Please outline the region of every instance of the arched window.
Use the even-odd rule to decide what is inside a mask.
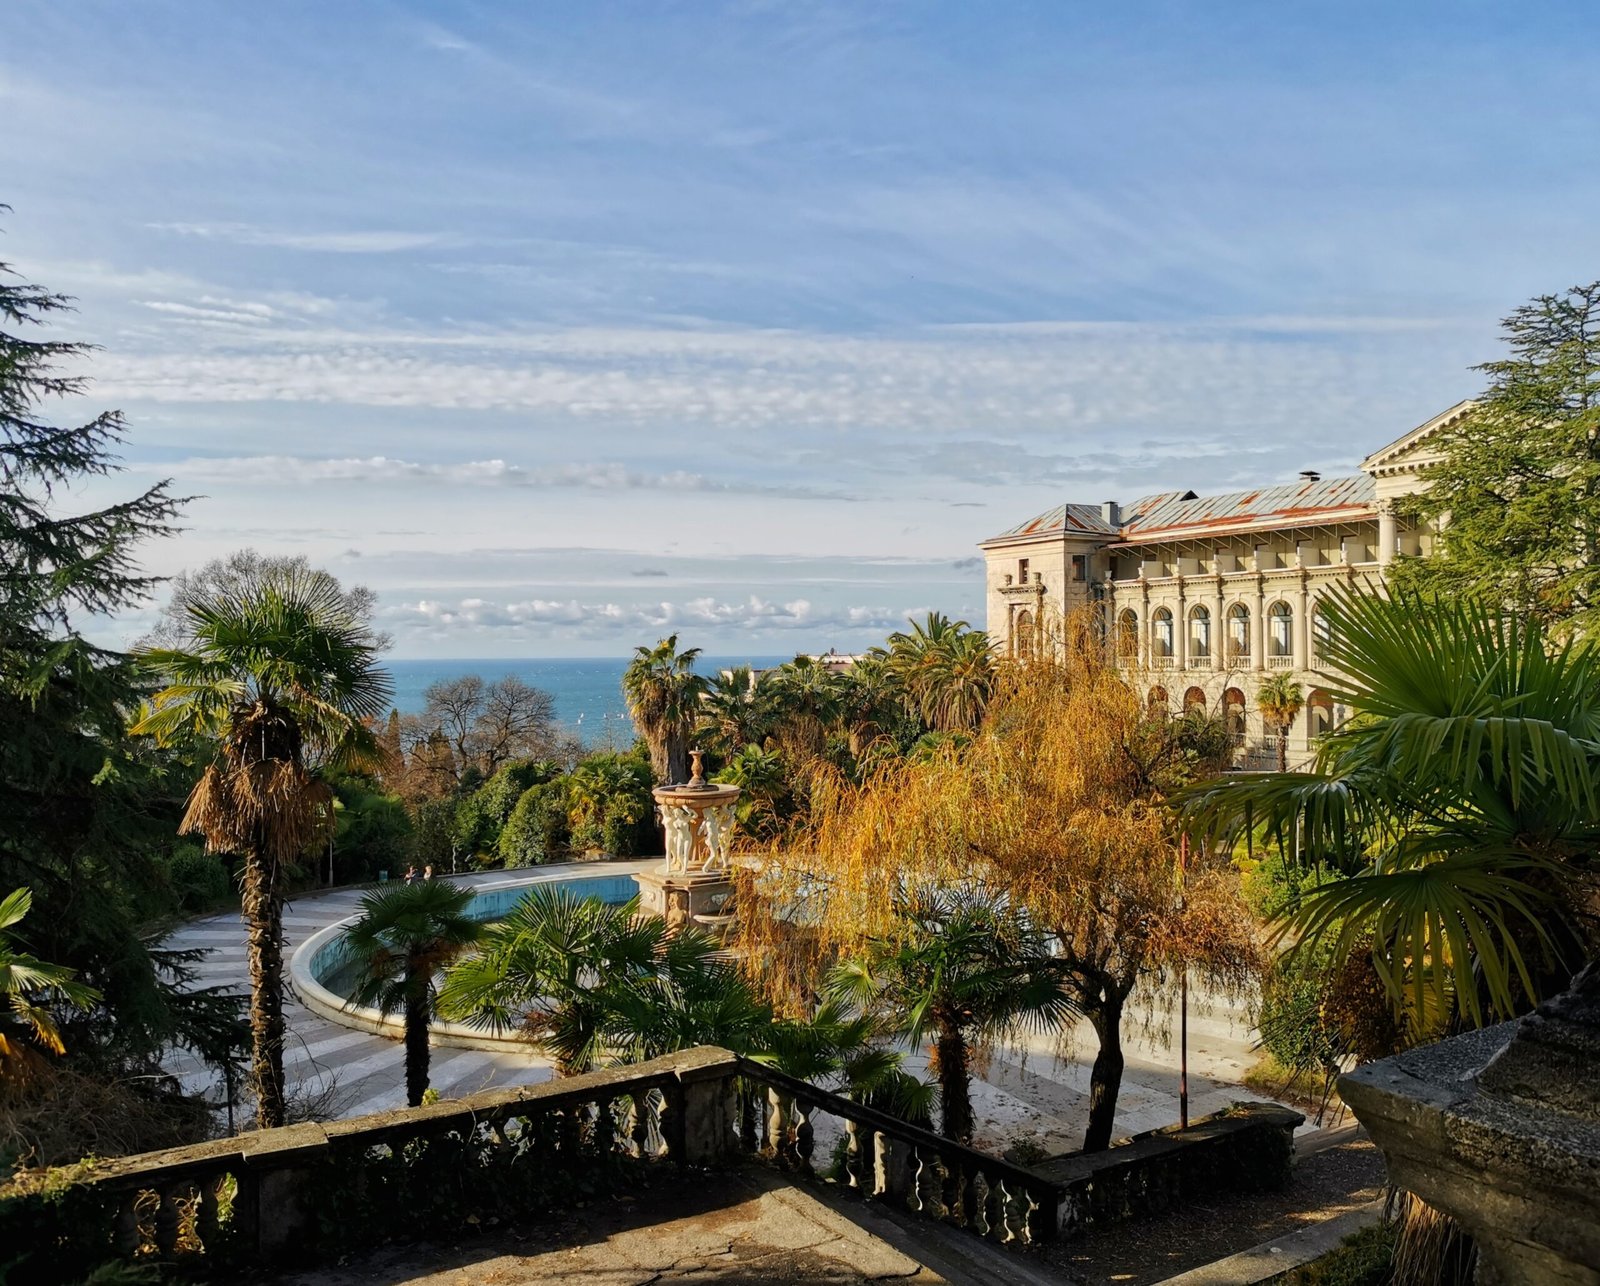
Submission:
[[[1250,625],[1250,610],[1244,603],[1235,603],[1227,611],[1226,657],[1229,661],[1248,660],[1251,654]]]
[[[1118,658],[1127,661],[1136,660],[1139,652],[1138,633],[1138,614],[1131,608],[1126,608],[1119,614],[1117,623],[1116,652]]]
[[[1246,707],[1244,692],[1236,687],[1228,687],[1223,696],[1224,713],[1228,733],[1236,744],[1243,744],[1246,734]]]
[[[1191,686],[1185,691],[1183,705],[1185,714],[1197,709],[1203,712],[1207,706],[1207,698],[1203,689],[1197,686]]]
[[[1169,696],[1167,690],[1159,684],[1150,689],[1147,698],[1147,712],[1151,718],[1165,718],[1169,712]]]
[[[1331,696],[1323,689],[1314,689],[1307,699],[1308,731],[1311,738],[1316,739],[1331,731],[1334,725],[1334,710]]]
[[[1152,659],[1170,659],[1174,653],[1174,633],[1172,613],[1165,607],[1158,607],[1152,615]]]
[[[1211,655],[1211,632],[1212,624],[1210,611],[1203,605],[1197,605],[1189,611],[1189,629],[1188,656],[1189,660],[1207,660]]]
[[[1320,606],[1313,606],[1311,618],[1311,645],[1313,665],[1319,666],[1325,663],[1325,648],[1331,637],[1331,624]]]
[[[1268,612],[1268,627],[1267,650],[1269,659],[1288,660],[1293,658],[1293,612],[1289,604],[1280,600],[1272,604]]]
[[[1034,635],[1034,620],[1031,613],[1024,609],[1017,613],[1014,626],[1014,654],[1020,658],[1029,658],[1033,655]]]

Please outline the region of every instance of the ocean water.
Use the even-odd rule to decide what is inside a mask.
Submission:
[[[394,704],[401,713],[418,713],[423,709],[425,689],[434,682],[476,673],[488,682],[512,675],[553,695],[557,720],[592,748],[626,749],[634,735],[621,692],[621,677],[631,658],[470,659],[388,660],[384,663],[394,683]],[[762,669],[781,664],[792,657],[756,655],[752,656],[702,656],[697,663],[698,672],[708,675],[743,664]]]

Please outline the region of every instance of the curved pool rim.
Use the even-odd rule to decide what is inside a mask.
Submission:
[[[402,1016],[386,1016],[374,1007],[352,1005],[320,980],[345,960],[339,957],[344,935],[360,916],[352,915],[311,935],[294,950],[289,961],[289,979],[292,990],[305,1008],[335,1024],[395,1039],[404,1038],[404,1024]],[[660,865],[660,858],[642,862],[608,863],[598,872],[594,863],[567,863],[474,888],[473,911],[475,918],[488,920],[501,917],[515,905],[529,888],[543,884],[556,884],[580,890],[586,885],[611,895],[602,900],[623,902],[638,892],[631,874]],[[503,1051],[516,1048],[534,1059],[541,1058],[527,1039],[514,1033],[497,1033],[462,1023],[436,1021],[430,1025],[430,1044],[435,1047]]]

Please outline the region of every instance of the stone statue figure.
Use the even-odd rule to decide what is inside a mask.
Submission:
[[[660,810],[665,834],[666,856],[666,869],[668,873],[688,874],[695,846],[696,813],[694,809],[680,805],[663,805]]]
[[[735,810],[732,804],[705,809],[703,813],[703,822],[707,853],[704,869],[709,872],[722,872],[727,870],[729,865],[729,854],[735,822]]]

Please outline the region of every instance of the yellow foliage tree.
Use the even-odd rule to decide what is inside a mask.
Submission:
[[[1023,904],[1058,939],[1061,986],[1098,1036],[1085,1150],[1109,1146],[1123,1069],[1122,1027],[1129,1000],[1140,981],[1157,982],[1186,967],[1223,992],[1238,994],[1259,976],[1262,954],[1259,934],[1239,895],[1233,870],[1224,861],[1192,858],[1181,872],[1177,834],[1162,799],[1169,775],[1191,764],[1178,739],[1153,728],[1141,700],[1105,662],[1105,649],[1086,620],[1067,621],[1059,651],[1005,673],[978,734],[964,747],[890,766],[858,789],[837,777],[820,779],[813,798],[812,842],[805,853],[776,856],[765,899],[805,908],[804,914],[778,918],[800,923],[817,959],[896,933],[892,892],[919,882],[978,883]],[[770,944],[754,943],[756,960],[778,960]]]

